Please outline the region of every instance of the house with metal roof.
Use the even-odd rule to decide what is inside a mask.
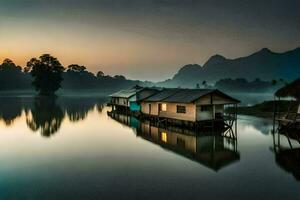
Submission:
[[[135,87],[126,90],[122,90],[113,94],[110,95],[111,101],[112,102],[110,102],[113,108],[113,110],[119,108],[129,110],[134,112],[135,111],[140,111],[141,109],[140,103],[139,102],[148,97],[158,92],[158,90],[154,88],[146,88],[138,86],[133,86]]]
[[[140,104],[141,106],[141,113],[147,115],[154,117],[187,121],[193,122],[209,120],[213,120],[222,117],[224,112],[224,107],[227,105],[237,105],[240,101],[218,90],[212,89],[185,89],[176,88],[172,89],[164,89],[149,97],[142,100]]]

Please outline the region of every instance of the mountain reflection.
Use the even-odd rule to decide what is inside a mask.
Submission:
[[[8,98],[0,98],[2,103],[0,106],[0,121],[2,121],[8,126],[12,125],[15,120],[19,117],[21,117],[23,112],[25,113],[26,123],[29,128],[34,132],[40,131],[41,135],[45,137],[49,137],[57,132],[61,128],[63,121],[66,117],[72,122],[77,122],[83,120],[87,117],[89,112],[95,108],[100,113],[102,112],[103,106],[105,99],[93,98],[50,98]]]
[[[137,136],[142,138],[165,149],[197,162],[215,171],[217,171],[226,166],[240,159],[240,155],[237,149],[237,140],[229,130],[209,130],[205,132],[196,132],[192,130],[169,126],[167,127],[159,127],[150,123],[149,121],[139,121],[134,117],[112,112],[108,112],[109,116],[119,122],[134,129]]]

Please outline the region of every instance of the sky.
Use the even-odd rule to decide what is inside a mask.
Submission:
[[[75,63],[86,66],[89,71],[96,72],[100,70],[109,75],[121,74],[131,79],[135,79],[157,81],[171,78],[183,65],[197,63],[202,65],[213,55],[220,54],[228,58],[235,58],[248,55],[266,47],[276,52],[283,52],[300,47],[300,0],[229,0],[223,1],[213,0],[77,0],[0,0],[0,59],[9,58],[19,65],[24,66],[29,59],[48,52],[59,59],[64,66]]]

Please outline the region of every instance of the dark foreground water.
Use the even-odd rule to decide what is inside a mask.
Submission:
[[[229,133],[225,137],[215,133],[195,133],[191,131],[179,129],[159,128],[123,115],[108,116],[109,108],[104,106],[105,99],[95,98],[60,98],[56,100],[46,100],[27,98],[0,98],[0,199],[10,200],[15,199],[81,199],[85,200],[94,199],[300,199],[300,161],[299,144],[295,140],[291,140],[292,148],[285,136],[280,136],[280,147],[276,135],[274,143],[272,131],[272,121],[246,116],[239,116],[237,127],[237,139],[232,138]]]

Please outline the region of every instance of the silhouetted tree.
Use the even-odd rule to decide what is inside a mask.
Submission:
[[[64,79],[63,88],[74,89],[81,89],[96,88],[96,86],[97,84],[95,75],[92,73],[87,71],[85,66],[83,66],[76,64],[71,64],[73,65],[69,65],[66,73],[64,73]]]
[[[274,79],[271,81],[272,86],[273,86],[277,85],[278,81]]]
[[[105,75],[102,71],[98,71],[96,76],[99,78],[99,77],[103,77]]]
[[[32,58],[27,64],[26,71],[31,73],[34,79],[32,83],[35,87],[36,91],[38,91],[40,95],[48,95],[46,96],[53,95],[61,86],[62,78],[62,74],[64,70],[64,68],[58,60],[58,59],[48,54],[45,54],[41,56],[40,55],[39,59],[35,58]]]
[[[97,72],[97,76],[87,70],[85,66],[74,64],[70,65],[65,72],[58,60],[47,54],[45,54],[38,58],[34,58],[30,60],[24,70],[19,66],[15,65],[13,61],[9,59],[5,59],[1,65],[0,63],[0,90],[7,90],[30,89],[34,88],[42,95],[53,95],[55,91],[59,89],[61,84],[62,89],[70,89],[74,90],[83,89],[96,89],[104,93],[112,93],[122,89],[128,88],[138,84],[140,84],[144,86],[153,84],[150,82],[146,82],[127,80],[123,75],[117,75],[113,77],[105,74],[101,71]]]
[[[14,62],[11,60],[7,58],[5,59],[4,60],[0,68],[1,71],[9,70],[12,71],[18,71],[18,72],[22,70],[23,69],[19,66],[16,66]]]
[[[22,89],[24,89],[30,88],[30,76],[29,76],[23,72],[21,67],[16,65],[15,64],[13,61],[7,58],[3,62],[0,66],[0,90]]]
[[[86,71],[86,67],[85,66],[81,66],[77,64],[72,64],[68,66],[67,71],[68,72],[82,73]]]
[[[245,79],[241,78],[233,79],[228,78],[230,79],[222,79],[216,82],[215,87],[222,90],[227,91],[231,91],[246,92],[244,91],[251,92],[260,92],[267,91],[273,88],[272,82],[268,81],[263,81],[259,79],[258,78],[253,81],[250,82]]]
[[[117,79],[122,80],[126,80],[126,78],[122,75],[115,75],[114,78]]]

